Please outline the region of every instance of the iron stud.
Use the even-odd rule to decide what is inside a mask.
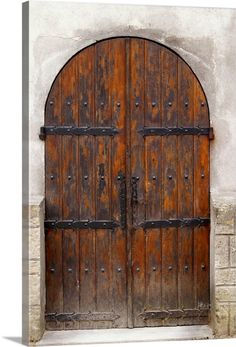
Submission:
[[[172,270],[172,266],[170,266],[167,268],[171,271]]]
[[[152,102],[152,107],[155,107],[156,106],[156,102]]]
[[[152,177],[153,180],[156,180],[157,178],[154,174]]]
[[[204,102],[201,102],[201,107],[204,107],[205,106]]]
[[[73,177],[69,175],[68,178],[68,180],[71,180],[72,178]]]
[[[102,270],[100,271],[104,273],[105,271],[105,269],[103,267],[99,270]]]
[[[172,175],[170,175],[168,177],[170,181],[172,179]]]
[[[207,269],[206,268],[205,264],[201,264],[201,269],[203,270]]]
[[[48,103],[51,105],[55,104],[54,103],[52,100]]]
[[[120,102],[117,102],[117,107],[120,107]]]
[[[84,178],[86,181],[88,179],[88,175],[85,175]]]
[[[85,108],[87,106],[87,102],[85,100],[84,104]]]
[[[71,101],[67,101],[67,104],[68,106],[71,105]]]
[[[121,268],[119,266],[117,269],[118,272],[121,272]]]
[[[156,271],[156,267],[154,265],[152,268],[153,271]]]
[[[172,102],[168,102],[169,107],[171,107],[172,106]]]
[[[139,272],[140,270],[139,266],[138,268],[137,266],[136,271]]]
[[[185,179],[188,179],[188,174],[186,174],[184,175]]]
[[[104,106],[104,102],[101,102],[100,106],[101,105],[102,108]]]
[[[51,175],[50,178],[52,181],[54,179],[54,175]]]
[[[88,268],[86,268],[83,270],[87,273],[88,272]]]
[[[139,180],[139,177],[137,175],[136,180]]]
[[[139,106],[139,102],[136,102],[135,105],[137,108]]]
[[[68,268],[68,272],[71,273],[72,273],[72,268]]]
[[[104,176],[101,176],[100,179],[103,180],[104,180]]]
[[[188,265],[185,265],[184,269],[186,270],[184,271],[188,271]]]
[[[55,269],[54,268],[50,268],[50,272],[54,273],[55,271]]]
[[[185,102],[185,107],[188,107],[188,102]]]
[[[204,178],[205,176],[203,172],[201,175],[201,178]]]

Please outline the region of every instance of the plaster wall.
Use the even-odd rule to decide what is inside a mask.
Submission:
[[[69,2],[49,2],[31,1],[29,5],[30,46],[29,57],[29,70],[30,84],[29,88],[30,136],[30,195],[44,195],[44,189],[44,144],[38,140],[39,127],[44,124],[44,104],[51,85],[57,73],[72,55],[84,47],[100,39],[114,36],[125,35],[139,36],[155,40],[168,46],[180,54],[193,69],[200,80],[206,93],[209,104],[211,121],[215,132],[215,139],[211,146],[211,193],[236,194],[236,186],[233,173],[236,169],[236,156],[232,155],[232,150],[236,148],[236,119],[235,115],[236,103],[235,95],[236,85],[236,39],[236,11],[228,9],[217,9],[203,8],[140,6],[122,5],[84,4]]]
[[[44,195],[44,142],[40,141],[38,136],[40,127],[44,124],[44,107],[47,96],[53,81],[58,72],[71,56],[81,49],[101,39],[116,36],[137,36],[152,39],[169,47],[181,55],[192,68],[198,77],[205,91],[209,104],[211,121],[215,134],[215,140],[211,142],[211,194],[212,216],[211,245],[211,279],[212,325],[218,336],[233,336],[236,332],[236,299],[234,295],[229,293],[229,284],[233,294],[236,287],[235,271],[236,265],[229,259],[234,259],[235,235],[236,187],[234,173],[236,169],[236,118],[235,114],[236,104],[235,92],[236,88],[236,10],[222,9],[179,7],[134,6],[128,5],[83,4],[74,2],[51,2],[29,1],[29,145],[29,197],[32,205],[37,197]],[[234,214],[231,220],[232,230],[227,232],[228,218],[228,213]],[[223,267],[225,252],[231,254]],[[228,325],[221,329],[226,316]],[[30,340],[38,339],[29,332]],[[44,309],[42,305],[40,313],[41,317]],[[45,258],[42,252],[40,262]],[[37,277],[38,282],[42,279]],[[43,286],[41,281],[38,285]]]

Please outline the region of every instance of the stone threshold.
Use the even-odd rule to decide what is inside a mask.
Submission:
[[[45,332],[42,338],[35,346],[48,346],[92,344],[115,343],[140,342],[168,341],[179,340],[184,340],[209,339],[214,337],[211,328],[206,325],[196,325],[194,326],[159,327],[138,328],[128,329],[129,328],[121,329],[105,329],[83,330],[74,330],[52,331],[45,331]]]

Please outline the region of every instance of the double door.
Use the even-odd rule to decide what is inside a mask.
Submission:
[[[209,124],[208,108],[204,93],[195,75],[186,63],[172,51],[154,42],[139,38],[121,38],[104,40],[88,47],[77,54],[65,65],[56,78],[49,93],[46,105],[45,126],[41,128],[41,137],[45,139],[46,212],[45,221],[46,267],[46,320],[48,329],[80,329],[204,324],[208,322],[209,306]]]

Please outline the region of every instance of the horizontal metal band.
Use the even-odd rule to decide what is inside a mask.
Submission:
[[[79,313],[73,312],[71,313],[49,313],[45,314],[45,318],[47,322],[60,322],[79,321],[113,321],[121,317],[113,312],[97,312]]]
[[[114,228],[119,226],[119,223],[115,221],[109,220],[92,220],[94,221],[86,220],[45,220],[44,224],[45,228],[49,228],[74,229],[89,229],[87,228],[96,229],[114,229]]]
[[[197,217],[195,218],[185,218],[179,219],[159,220],[147,220],[140,223],[139,226],[143,227],[144,229],[153,228],[161,228],[180,227],[190,227],[205,226],[210,224],[210,218],[203,218]]]
[[[180,309],[166,310],[152,311],[148,311],[142,312],[142,313],[138,315],[145,320],[150,319],[159,319],[178,318],[182,318],[201,317],[207,317],[209,313],[209,308],[203,309]]]
[[[190,127],[169,127],[171,128],[163,127],[142,127],[144,128],[138,130],[139,133],[144,136],[153,136],[155,135],[160,136],[179,135],[211,135],[213,131],[213,128]]]
[[[46,135],[84,135],[103,136],[113,136],[118,133],[118,129],[114,127],[86,127],[66,126],[42,126],[40,129],[40,136],[39,134],[40,139],[44,140]]]

